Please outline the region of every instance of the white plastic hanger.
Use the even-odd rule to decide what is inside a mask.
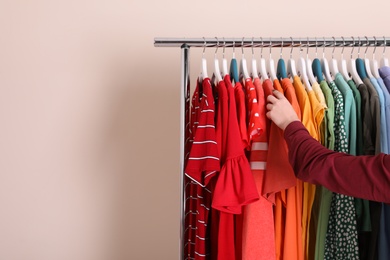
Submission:
[[[225,76],[229,74],[228,68],[227,61],[225,57],[225,51],[226,43],[224,38],[223,37],[224,42],[223,47],[223,53],[222,66],[222,70],[223,76]]]
[[[328,61],[325,55],[325,52],[326,42],[324,37],[324,43],[323,56],[321,62],[322,67],[323,71],[324,74],[327,82],[329,83],[333,81],[333,79],[330,73],[330,70]]]
[[[263,57],[263,51],[264,43],[262,39],[261,55],[260,62],[260,74],[263,81],[269,79],[268,76],[266,66],[266,61]]]
[[[217,41],[216,50],[215,49],[214,60],[214,75],[215,75],[217,79],[217,83],[218,82],[222,81],[222,78],[220,70],[219,61],[217,55],[218,48],[219,46],[219,42],[217,37],[216,36]]]
[[[206,44],[205,38],[203,36],[204,42],[204,46],[202,55],[201,66],[201,72],[199,78],[200,82],[201,81],[205,78],[208,78],[207,67],[207,61],[205,57],[204,56],[205,52]]]
[[[330,66],[330,70],[333,77],[335,77],[336,74],[339,73],[337,59],[334,58],[334,53],[336,46],[336,42],[335,37],[331,37],[335,40],[334,41],[332,54],[332,58]]]
[[[300,56],[298,62],[298,71],[300,74],[301,80],[302,80],[306,90],[309,91],[313,90],[312,89],[309,81],[307,76],[306,69],[306,65],[305,60],[302,56],[302,44],[300,40]]]
[[[254,38],[252,38],[252,47],[251,45],[252,51],[252,77],[253,79],[258,78],[257,63],[256,58],[255,60],[254,49]]]
[[[307,45],[306,62],[307,74],[309,79],[312,85],[313,84],[314,84],[315,81],[316,83],[316,78],[314,76],[312,68],[312,61],[309,57],[308,50],[309,52],[309,40],[307,41]]]
[[[356,62],[354,58],[353,57],[353,53],[355,44],[355,40],[354,37],[352,37],[353,41],[351,54],[349,70],[351,74],[352,78],[356,84],[357,85],[363,84],[363,82],[362,80],[357,72],[356,66]]]
[[[367,44],[364,56],[365,67],[367,75],[369,78],[373,78],[374,77],[372,73],[371,74],[370,61],[366,56],[369,45],[368,37],[366,35],[365,37],[367,41]]]
[[[374,50],[372,56],[371,62],[372,74],[373,74],[375,78],[380,78],[378,64],[377,59],[376,61],[375,56],[377,41],[375,35],[374,37],[375,41],[374,46]]]
[[[292,57],[292,55],[294,44],[292,36],[291,38],[290,36],[292,43],[291,45],[290,58],[288,62],[287,69],[287,73],[290,74],[289,77],[293,77],[298,75],[296,70],[296,66],[295,61]]]
[[[344,52],[345,42],[344,37],[342,37],[343,41],[343,46],[341,54],[341,73],[346,81],[352,80],[351,79],[348,72],[347,67],[347,63],[345,58],[344,57]]]
[[[246,79],[250,78],[247,67],[247,63],[244,55],[244,47],[243,49],[244,43],[244,38],[243,36],[242,41],[241,47],[242,51],[241,67],[241,71],[243,74],[244,79]]]
[[[275,66],[274,60],[272,58],[272,51],[271,53],[272,46],[272,42],[270,42],[270,51],[269,66],[269,70],[270,76],[272,80],[273,81],[277,79],[276,75]]]
[[[384,46],[383,53],[380,63],[381,67],[385,66],[389,66],[389,61],[387,57],[385,56],[386,46],[386,39],[384,35]]]

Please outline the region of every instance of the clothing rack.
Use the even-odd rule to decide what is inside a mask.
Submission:
[[[179,259],[184,260],[183,244],[184,238],[184,214],[185,210],[184,197],[184,184],[185,138],[185,127],[187,123],[185,119],[185,104],[187,96],[187,87],[189,83],[189,59],[190,61],[189,51],[191,47],[215,48],[220,47],[233,48],[237,47],[244,48],[259,48],[266,47],[270,48],[293,47],[309,48],[326,47],[385,47],[390,46],[390,37],[380,36],[382,37],[344,37],[300,38],[291,37],[287,38],[278,38],[246,37],[240,38],[221,38],[221,37],[207,38],[154,38],[154,47],[181,47],[181,82],[180,105],[181,109],[180,118],[180,190],[181,194],[180,201],[180,240],[179,245],[180,255]]]

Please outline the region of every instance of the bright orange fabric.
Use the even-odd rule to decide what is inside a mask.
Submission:
[[[283,247],[283,259],[294,260],[303,260],[302,228],[302,193],[303,191],[302,186],[302,182],[296,179],[296,185],[295,185],[287,190],[286,210],[285,225],[284,240]],[[284,95],[289,101],[293,107],[300,120],[301,120],[301,112],[299,103],[296,95],[295,90],[289,78],[281,79],[281,84],[284,91]]]
[[[296,94],[301,108],[302,116],[302,122],[309,132],[314,139],[318,140],[318,130],[316,124],[314,120],[310,101],[307,93],[299,77],[295,75],[293,84],[295,89]],[[314,199],[316,186],[305,182],[303,184],[303,200],[302,223],[302,239],[304,251],[304,259],[308,259],[309,233],[312,206]]]
[[[271,123],[270,130],[269,143],[269,147],[267,161],[267,174],[265,175],[263,187],[263,196],[267,197],[271,202],[275,203],[274,197],[274,193],[287,189],[296,185],[296,178],[292,168],[288,160],[288,152],[286,144],[283,135],[283,131],[279,128],[273,123]],[[284,92],[278,80],[274,80],[274,88],[284,94]],[[292,104],[299,117],[300,117],[300,109],[297,101]],[[291,94],[286,94],[289,95],[291,98]]]

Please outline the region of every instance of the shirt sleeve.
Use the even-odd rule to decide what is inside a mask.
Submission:
[[[284,134],[289,150],[289,160],[294,170],[295,175],[302,180],[311,183],[321,185],[334,192],[359,198],[388,203],[390,203],[390,156],[382,153],[375,155],[354,156],[330,150],[324,147],[311,137],[300,121],[294,121],[286,127]]]

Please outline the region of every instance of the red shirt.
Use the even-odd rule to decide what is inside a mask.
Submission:
[[[259,199],[259,197],[250,168],[249,163],[244,153],[240,131],[237,116],[237,112],[234,89],[229,78],[228,74],[224,79],[226,86],[229,100],[228,117],[228,127],[226,149],[226,159],[219,174],[217,182],[214,190],[214,194],[212,203],[212,207],[220,211],[218,245],[218,259],[225,260],[232,260],[236,259],[235,236],[235,229],[234,214],[241,214],[243,205],[246,205]]]
[[[286,126],[284,136],[289,148],[289,160],[298,178],[311,183],[321,185],[334,192],[350,196],[379,202],[390,203],[390,155],[384,154],[357,156],[332,151],[324,147],[312,138],[301,122],[295,121]]]
[[[209,255],[209,240],[208,223],[212,197],[211,190],[203,186],[209,183],[211,178],[219,169],[219,162],[217,148],[215,137],[214,112],[214,100],[210,83],[210,79],[206,78],[202,82],[203,93],[200,93],[200,86],[198,85],[195,91],[192,106],[192,112],[191,127],[193,140],[185,172],[186,176],[185,181],[185,228],[184,234],[185,238],[184,245],[184,250],[186,257],[190,257],[196,259],[202,259]]]
[[[215,108],[213,95],[211,87],[211,83],[209,78],[205,78],[203,81],[203,92],[201,97],[200,112],[197,113],[198,125],[196,120],[194,123],[194,136],[191,149],[185,171],[185,174],[191,179],[203,187],[207,185],[210,179],[220,168],[220,164],[217,144],[216,140],[214,116],[215,114]]]

